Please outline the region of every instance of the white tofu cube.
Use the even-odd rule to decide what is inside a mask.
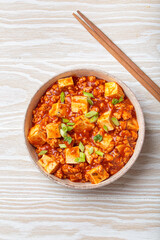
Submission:
[[[109,177],[109,175],[103,167],[102,165],[97,166],[99,167],[92,168],[89,172],[88,170],[87,174],[89,177],[90,182],[93,184],[97,184],[101,182]]]
[[[103,128],[105,124],[107,127],[109,132],[110,131],[114,129],[114,126],[111,120],[111,111],[108,111],[104,113],[99,117],[97,122],[100,127]]]
[[[68,77],[68,78],[59,79],[58,82],[59,88],[67,87],[72,86],[74,85],[73,78],[72,77]]]
[[[79,148],[77,145],[76,147],[68,148],[65,150],[66,159],[66,163],[69,164],[77,164],[79,163],[75,161],[75,159],[80,157],[80,153]]]
[[[96,145],[102,148],[103,149],[107,150],[107,152],[108,152],[112,151],[114,147],[114,143],[113,138],[110,134],[106,134],[103,136],[103,140],[100,142],[96,142]]]
[[[30,129],[28,137],[29,142],[33,145],[35,146],[38,145],[43,145],[46,141],[46,136],[45,132],[41,129],[40,125],[36,124],[38,125],[36,125]]]
[[[74,96],[73,98],[72,96],[71,103],[71,108],[72,112],[79,112],[81,110],[85,115],[88,111],[88,104],[87,97],[85,96]]]
[[[79,116],[81,117],[77,117],[75,120],[76,124],[74,126],[74,128],[73,126],[75,132],[80,132],[85,130],[90,131],[94,128],[94,124],[92,123],[90,123],[89,119],[84,116]]]
[[[90,146],[92,145],[86,145],[85,147],[85,151],[86,159],[89,164],[91,164],[92,160],[93,159],[91,154],[89,154],[89,149],[92,147],[93,149],[93,153],[94,155],[95,151],[98,151],[98,148],[96,147]]]
[[[108,82],[106,83],[105,84],[105,97],[111,97],[118,98],[123,97],[124,99],[124,93],[122,89],[117,83],[113,82]]]
[[[53,173],[58,169],[59,163],[56,162],[54,158],[55,157],[50,157],[46,155],[43,155],[42,157],[38,162],[45,170],[47,172],[50,174]]]
[[[53,103],[51,110],[50,108],[49,115],[52,116],[63,117],[67,116],[67,109],[68,105],[66,104],[59,103],[55,103],[54,105]]]
[[[62,124],[58,123],[50,123],[46,125],[47,137],[48,138],[60,138],[61,137],[60,130],[60,125]]]

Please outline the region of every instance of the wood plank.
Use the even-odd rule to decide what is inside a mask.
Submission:
[[[9,199],[7,200],[0,200],[0,214],[1,234],[1,238],[9,240],[13,238],[13,233],[15,239],[50,239],[54,237],[59,240],[67,239],[65,240],[73,239],[77,240],[81,239],[106,240],[114,239],[118,240],[127,239],[133,240],[138,239],[158,239],[159,235],[159,230],[158,230],[160,218],[159,203],[157,200],[136,200],[117,200],[109,199],[105,201],[100,200],[95,202],[88,200],[82,200],[78,201],[61,199],[53,200],[38,200],[30,199],[29,201],[26,199]],[[6,239],[6,232],[8,233]]]
[[[83,12],[92,20],[150,77],[160,86],[159,30],[160,22],[160,4],[158,0],[143,0],[139,1],[131,0],[113,2],[109,0],[88,0],[84,1],[78,0],[30,0],[26,1],[18,0],[0,0],[0,109],[0,152],[0,239],[7,240],[13,239],[20,240],[30,239],[83,240],[133,240],[137,239],[146,240],[159,240],[160,233],[159,228],[160,214],[159,210],[160,182],[159,170],[160,150],[159,146],[160,132],[160,121],[159,104],[129,73],[84,30],[72,16],[72,12],[78,9]],[[92,191],[82,191],[67,189],[52,182],[40,173],[30,158],[24,144],[23,129],[24,114],[31,98],[38,88],[55,74],[74,68],[87,68],[87,67],[106,71],[125,82],[135,94],[141,105],[144,113],[146,125],[146,134],[144,146],[138,159],[131,169],[120,179],[111,185]]]

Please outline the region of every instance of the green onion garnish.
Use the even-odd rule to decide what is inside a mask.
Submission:
[[[61,102],[64,103],[65,99],[65,93],[63,92],[61,92],[60,97]]]
[[[67,137],[67,135],[66,131],[65,131],[62,129],[60,129],[60,133],[63,138]]]
[[[93,102],[88,96],[87,100],[90,105],[93,105]]]
[[[107,132],[108,132],[108,128],[105,124],[103,127],[103,129]]]
[[[104,153],[100,151],[95,151],[96,154],[102,156],[103,158]]]
[[[83,91],[84,96],[95,98],[94,97],[92,93],[90,93]]]
[[[63,122],[61,125],[62,130],[65,132],[67,132],[68,128]]]
[[[119,98],[119,103],[123,101],[124,100],[122,96]]]
[[[49,151],[46,150],[41,151],[38,155],[43,155],[47,153]]]
[[[80,153],[80,158],[86,159],[85,158],[85,153],[81,152]]]
[[[115,105],[120,102],[119,101],[119,100],[114,98],[112,100],[112,104]]]
[[[79,149],[82,151],[80,152],[84,152],[84,144],[83,146],[82,142],[79,143]]]
[[[124,100],[122,96],[119,98],[119,100],[115,98],[112,99],[112,104],[115,105],[118,103],[122,102]]]
[[[71,131],[73,128],[72,126],[67,126],[67,131]]]
[[[72,138],[69,136],[65,136],[67,137],[64,137],[64,141],[67,141],[70,145],[72,141]]]
[[[98,114],[99,113],[95,111],[91,111],[87,113],[86,112],[85,117],[90,118],[94,116],[97,116]]]
[[[95,142],[99,141],[100,143],[102,141],[103,137],[99,134],[95,136],[93,137],[95,138],[93,138]]]
[[[74,161],[77,162],[85,162],[85,154],[82,152],[80,152],[80,157],[75,159]]]
[[[67,125],[71,126],[75,125],[75,123],[69,122],[68,121]]]
[[[64,144],[59,144],[59,147],[62,148],[66,148],[66,145]]]
[[[92,123],[97,121],[98,117],[98,115],[96,116],[92,116],[94,117],[90,118],[90,122]]]
[[[120,125],[118,120],[116,119],[118,118],[112,117],[111,119],[113,123],[117,126],[119,126]]]
[[[62,118],[63,123],[68,123],[70,121],[68,119]]]
[[[73,161],[80,163],[81,162],[85,162],[85,159],[83,158],[77,158]]]

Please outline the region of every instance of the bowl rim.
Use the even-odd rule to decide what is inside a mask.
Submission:
[[[93,189],[99,188],[110,184],[117,180],[125,174],[133,165],[137,159],[141,151],[144,142],[145,132],[145,124],[143,112],[138,100],[137,99],[135,95],[129,87],[118,78],[100,69],[87,67],[88,68],[80,68],[64,69],[67,71],[57,73],[53,75],[53,77],[41,85],[31,98],[27,107],[24,118],[24,126],[23,131],[25,142],[25,146],[28,152],[30,157],[40,172],[41,172],[50,179],[54,182],[66,187],[74,189],[84,190]],[[34,99],[38,93],[42,90],[43,90],[43,94],[41,95],[39,99],[41,98],[48,88],[50,86],[56,82],[60,77],[59,76],[70,72],[72,75],[76,75],[75,71],[81,72],[86,71],[90,71],[94,73],[92,75],[96,76],[96,72],[98,74],[104,74],[105,76],[110,78],[121,86],[127,96],[128,91],[132,97],[132,101],[131,101],[135,109],[138,109],[141,119],[142,124],[141,125],[141,132],[139,131],[141,134],[138,137],[137,143],[136,144],[136,148],[139,140],[138,152],[134,151],[133,155],[131,157],[124,167],[117,172],[117,173],[113,175],[109,178],[97,184],[85,183],[80,183],[77,186],[77,182],[72,182],[69,180],[61,179],[58,178],[53,175],[46,173],[41,166],[38,165],[36,160],[34,158],[33,160],[32,152],[30,148],[31,146],[33,150],[34,148],[29,142],[25,131],[26,129],[27,118],[32,102],[34,102]],[[69,76],[70,75],[66,75],[65,77]],[[90,184],[88,185],[86,187],[86,184]],[[137,150],[137,148],[134,149]],[[57,78],[56,80],[54,79]],[[126,92],[127,89],[127,94]],[[135,106],[136,103],[136,108]],[[136,114],[137,116],[137,111]]]

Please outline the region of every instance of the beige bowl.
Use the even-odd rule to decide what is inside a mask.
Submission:
[[[25,118],[24,127],[25,140],[27,148],[32,158],[36,165],[40,170],[40,171],[53,181],[65,186],[72,188],[79,189],[92,189],[104,186],[109,184],[113,182],[125,174],[131,167],[138,157],[142,147],[144,141],[145,129],[144,117],[140,105],[135,96],[132,92],[124,83],[119,80],[118,80],[104,72],[98,70],[84,69],[76,69],[78,70],[73,70],[62,73],[57,75],[43,85],[35,94],[32,98],[28,107]],[[118,83],[123,89],[125,93],[132,103],[134,105],[136,112],[139,125],[139,134],[137,142],[134,153],[126,165],[118,172],[114,175],[102,182],[98,184],[85,183],[71,182],[70,180],[66,179],[60,179],[56,177],[45,172],[42,167],[40,167],[37,163],[38,158],[34,147],[29,143],[27,138],[29,130],[32,125],[31,121],[32,119],[32,112],[34,108],[35,108],[41,97],[50,86],[55,83],[58,79],[70,76],[74,76],[72,75],[79,76],[88,76],[93,75],[100,79],[103,79],[109,81],[114,81]]]

